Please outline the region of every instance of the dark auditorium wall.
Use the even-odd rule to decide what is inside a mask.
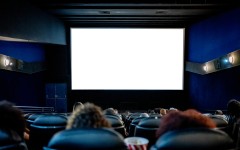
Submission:
[[[65,45],[66,43],[66,34],[65,27],[64,23],[51,15],[37,8],[30,4],[25,1],[19,0],[1,0],[0,11],[0,18],[1,22],[0,27],[0,40],[2,36],[3,37],[14,38],[28,41],[33,42],[43,43],[60,44]]]
[[[187,34],[188,38],[188,43],[187,45],[188,49],[188,53],[185,60],[192,62],[203,63],[219,57],[224,55],[230,52],[240,49],[240,9],[236,9],[206,19],[192,25],[189,29]],[[204,75],[201,75],[188,72],[185,73],[188,82],[189,98],[193,106],[201,110],[226,109],[226,106],[229,99],[233,98],[240,99],[240,90],[239,86],[240,80],[240,67],[236,67]]]
[[[67,59],[68,56],[66,46],[62,45],[48,44],[32,43],[22,42],[4,41],[0,41],[0,53],[29,63],[40,62],[45,64],[45,69],[31,74],[19,72],[0,69],[0,99],[5,99],[10,101],[20,106],[46,106],[46,91],[45,93],[46,84],[51,83],[67,83],[69,70]]]
[[[12,101],[17,105],[38,106],[45,106],[45,86],[47,83],[64,82],[66,83],[66,62],[65,58],[66,50],[66,32],[64,23],[53,16],[30,4],[26,1],[12,0],[2,0],[0,7],[0,18],[1,22],[0,27],[0,53],[14,58],[22,60],[28,63],[33,63],[38,62],[46,64],[45,70],[38,71],[31,74],[1,69],[0,72],[0,99],[6,99]]]
[[[27,106],[44,106],[45,104],[44,98],[45,99],[44,93],[45,83],[44,85],[45,79],[45,72],[39,72],[32,74],[23,73],[1,69],[0,72],[0,99],[5,99],[10,101],[16,104],[16,105]],[[18,42],[0,41],[0,54],[2,54],[18,59],[22,60],[26,62],[45,62],[46,60],[45,53],[45,49],[43,45],[39,44],[28,43]]]

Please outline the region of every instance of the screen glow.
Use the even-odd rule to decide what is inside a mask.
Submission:
[[[141,29],[135,28],[131,29],[117,28],[110,29],[102,28],[71,28],[71,73],[72,89],[75,90],[183,90],[184,43],[184,29],[159,29],[155,28]]]

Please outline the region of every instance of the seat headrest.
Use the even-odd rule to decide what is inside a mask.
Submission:
[[[130,120],[132,120],[140,116],[142,114],[140,113],[132,113],[134,114],[130,114],[128,118]]]
[[[151,114],[148,116],[153,117],[162,117],[160,114],[156,113],[155,114]]]
[[[146,117],[138,117],[134,119],[133,119],[131,123],[131,124],[136,125],[143,119],[148,118]]]
[[[108,114],[103,115],[108,118],[109,116],[110,118],[113,117],[121,120],[121,116],[116,114],[117,115],[111,114],[112,115]]]
[[[122,120],[119,119],[114,117],[106,117],[106,118],[110,123],[112,127],[122,127],[124,125]]]
[[[43,114],[31,114],[28,118],[27,120],[33,121],[37,118],[41,116],[43,116]]]
[[[45,149],[63,150],[71,150],[69,149],[76,150],[80,150],[84,149],[91,150],[127,150],[127,148],[123,138],[120,134],[110,129],[104,128],[81,128],[77,129],[72,129],[66,130],[59,132],[53,136],[48,145]]]
[[[44,126],[66,126],[67,120],[68,119],[64,116],[60,115],[42,115],[44,116],[40,116],[34,120],[33,125]]]
[[[170,131],[161,136],[157,141],[154,146],[152,146],[150,150],[211,150],[215,149],[220,150],[227,150],[233,148],[233,141],[225,132],[218,130],[214,129],[202,128],[187,128],[189,129],[184,129],[172,131]]]
[[[222,117],[215,115],[211,115],[213,116],[209,116],[216,124],[217,127],[224,127],[228,126],[228,122],[224,119]]]
[[[3,150],[27,150],[27,146],[26,145],[23,141],[22,139],[16,132],[12,131],[0,130],[0,149]]]
[[[157,117],[148,117],[143,119],[138,123],[139,128],[140,127],[147,128],[158,128],[161,121],[161,118]]]

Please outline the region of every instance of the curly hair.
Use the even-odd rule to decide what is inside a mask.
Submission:
[[[67,124],[66,129],[76,128],[91,127],[89,128],[107,127],[111,127],[111,125],[104,116],[102,112],[102,110],[99,106],[95,105],[92,103],[86,103],[82,106],[84,107],[77,107],[77,109],[73,112],[68,120]]]
[[[165,133],[169,131],[183,129],[183,128],[200,127],[215,128],[216,126],[216,125],[212,119],[210,118],[201,114],[201,113],[193,109],[189,109],[185,111],[172,111],[167,114],[168,115],[163,116],[162,120],[156,133],[156,136],[159,137]]]
[[[73,111],[75,111],[77,107],[82,107],[84,105],[80,102],[75,102],[73,106]]]
[[[3,100],[1,101],[0,102],[0,118],[1,122],[0,125],[0,129],[6,130],[12,132],[10,131],[14,131],[22,138],[23,138],[26,124],[25,123],[25,119],[23,115],[23,112],[19,109],[15,107],[14,108],[14,104],[8,101],[4,100]]]

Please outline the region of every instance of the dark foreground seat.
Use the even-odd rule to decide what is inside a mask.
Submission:
[[[26,124],[27,128],[30,128],[30,126],[35,120],[36,119],[39,117],[45,115],[43,114],[30,114],[26,119]]]
[[[159,126],[161,122],[161,118],[159,117],[147,117],[149,118],[142,119],[135,128],[135,131],[134,136],[143,137],[148,139],[149,141],[148,147],[149,147],[155,143],[157,139],[156,136],[156,132],[159,127]]]
[[[48,146],[44,147],[44,150],[127,150],[126,144],[124,143],[124,139],[122,135],[112,129],[100,128],[81,128],[79,129],[71,129],[62,131],[54,135],[48,144]]]
[[[220,130],[215,129],[201,128],[190,128],[188,129],[184,129],[172,131],[166,133],[159,138],[156,143],[152,146],[150,150],[233,150],[234,148],[233,140],[224,132]]]
[[[119,118],[115,116],[111,115],[113,116],[107,115],[109,116],[105,116],[106,118],[110,123],[113,129],[118,132],[124,137],[128,136],[126,135],[126,131],[123,121]]]
[[[54,114],[48,114],[39,117],[34,120],[34,121],[30,126],[30,134],[29,138],[30,148],[34,150],[42,150],[43,145],[47,145],[52,136],[57,132],[65,129],[67,121],[67,119],[65,116]]]
[[[143,119],[144,119],[148,117],[138,117],[134,119],[133,119],[131,123],[130,122],[129,131],[129,135],[127,136],[134,136],[135,134],[135,129],[139,122]]]
[[[218,129],[226,132],[227,131],[228,123],[223,117],[216,115],[210,115],[209,117],[214,121]]]
[[[25,143],[17,133],[14,133],[14,131],[8,132],[5,130],[0,130],[0,150],[26,150],[28,149]],[[14,134],[14,139],[12,135]]]

